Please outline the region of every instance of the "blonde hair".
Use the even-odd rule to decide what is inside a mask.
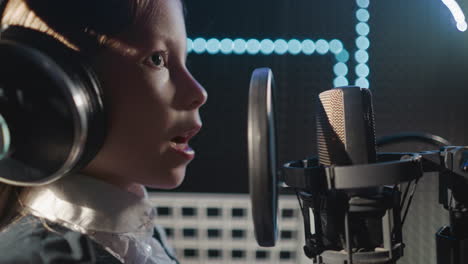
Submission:
[[[69,47],[75,50],[79,50],[77,46],[69,41],[62,35],[50,27],[29,7],[24,0],[9,0],[6,4],[1,22],[1,26],[20,26],[36,30],[42,32],[55,38]]]
[[[2,27],[15,26],[19,26],[39,31],[53,37],[70,48],[88,55],[93,55],[102,48],[112,48],[127,53],[132,52],[126,44],[116,38],[117,35],[129,27],[134,26],[137,22],[144,23],[148,18],[157,14],[157,0],[81,0],[77,1],[55,0],[7,0],[1,21]]]

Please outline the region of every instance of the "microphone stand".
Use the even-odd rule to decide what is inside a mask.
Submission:
[[[463,264],[468,263],[468,147],[446,147],[442,153],[440,161],[442,169],[439,173],[439,203],[443,205],[449,212],[450,220],[450,224],[439,229],[436,234],[437,264]]]
[[[403,254],[401,208],[401,193],[397,187],[399,183],[415,180],[423,176],[423,159],[419,153],[379,153],[377,157],[378,163],[349,166],[321,166],[316,159],[294,161],[284,165],[284,180],[286,185],[296,189],[304,218],[305,240],[304,253],[316,264],[351,264],[355,263],[394,264]],[[381,232],[362,234],[366,228],[359,226],[363,223],[370,227],[371,220]],[[331,233],[327,226],[327,218],[322,223],[322,218],[335,213],[342,214],[329,217],[334,222]],[[370,195],[367,190],[379,187],[383,191]],[[339,195],[328,200],[327,196],[335,194]],[[376,235],[378,239],[372,239],[370,235]]]
[[[401,183],[419,179],[425,172],[439,172],[439,201],[449,211],[450,219],[450,225],[441,228],[436,234],[437,256],[437,264],[468,264],[468,147],[444,147],[438,151],[431,151],[416,153],[378,153],[378,163],[372,164],[349,166],[333,166],[327,167],[319,166],[317,159],[300,160],[284,164],[284,180],[286,185],[296,189],[304,219],[305,235],[304,253],[316,264],[348,264],[359,263],[390,264],[395,263],[403,254],[404,245],[402,241],[401,194],[397,186]],[[351,195],[344,202],[344,213],[344,246],[340,249],[331,247],[322,225],[323,209],[323,196],[331,191],[356,190],[368,188],[376,186],[384,186],[380,195],[375,196]],[[357,252],[352,249],[361,247],[352,241],[353,236],[350,224],[354,215],[367,215],[382,215],[382,245],[371,251]],[[408,210],[411,198],[406,205]],[[329,208],[328,212],[338,211]]]
[[[355,196],[347,201],[347,208],[344,214],[344,236],[345,246],[341,251],[328,249],[323,243],[324,235],[322,228],[322,216],[318,199],[309,193],[305,192],[299,192],[298,195],[302,201],[301,208],[304,217],[305,237],[305,242],[304,251],[307,257],[311,258],[314,264],[326,264],[343,263],[347,264],[360,263],[365,260],[368,263],[395,263],[403,254],[404,245],[402,241],[400,209],[400,191],[395,187],[385,187],[381,195],[366,198]],[[372,251],[356,252],[355,248],[362,246],[352,241],[354,235],[350,226],[352,220],[356,215],[362,216],[380,215],[381,223],[382,246]]]

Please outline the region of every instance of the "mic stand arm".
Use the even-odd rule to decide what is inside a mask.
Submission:
[[[440,153],[440,162],[441,168],[439,171],[439,203],[443,205],[449,212],[450,220],[450,224],[439,229],[436,234],[437,264],[461,264],[468,263],[468,147],[444,147]]]
[[[305,216],[306,244],[304,248],[306,255],[317,263],[341,263],[352,264],[354,259],[357,263],[364,261],[368,263],[393,263],[403,254],[404,245],[402,242],[399,209],[392,211],[393,216],[384,221],[384,233],[393,233],[393,238],[389,239],[384,235],[384,250],[378,254],[363,255],[359,253],[352,253],[347,243],[346,248],[346,254],[336,254],[324,248],[320,238],[321,232],[320,227],[315,229],[315,234],[311,234],[311,220],[314,220],[316,227],[319,214],[315,213],[310,213],[309,208],[318,208],[314,196],[325,190],[341,190],[379,186],[392,186],[422,177],[424,172],[439,172],[439,201],[450,212],[450,226],[443,227],[436,233],[437,255],[437,264],[468,264],[468,146],[464,147],[445,147],[438,151],[432,151],[416,153],[378,153],[378,163],[352,166],[332,166],[328,167],[318,166],[317,159],[300,160],[284,164],[284,179],[287,186],[302,190],[299,195],[304,202],[302,209]],[[393,193],[396,202],[400,200],[399,193],[396,189]],[[389,228],[387,224],[393,221],[393,228]],[[369,257],[374,260],[369,262]]]
[[[439,172],[439,203],[443,205],[449,212],[450,224],[439,229],[436,234],[436,242],[437,264],[463,264],[468,263],[468,146],[448,146],[436,151],[419,152],[422,158],[422,167],[424,172]]]

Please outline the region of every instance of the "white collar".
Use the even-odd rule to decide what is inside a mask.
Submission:
[[[148,201],[146,192],[143,198],[112,185],[94,178],[78,174],[69,175],[50,184],[42,186],[30,188],[21,193],[20,200],[27,211],[37,216],[42,217],[54,222],[59,222],[68,227],[84,233],[89,233],[93,231],[115,233],[152,233],[154,226],[153,222],[156,216],[156,211],[152,205]]]

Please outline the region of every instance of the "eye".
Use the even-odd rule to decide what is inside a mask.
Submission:
[[[153,67],[157,67],[158,68],[167,66],[166,65],[164,53],[160,52],[155,52],[157,53],[154,53],[146,59],[146,63]]]

